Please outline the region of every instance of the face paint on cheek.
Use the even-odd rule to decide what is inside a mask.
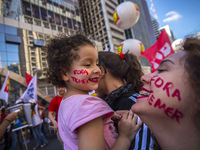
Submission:
[[[166,104],[165,103],[161,105],[161,99],[158,98],[154,105],[155,109],[157,106],[160,110],[161,109],[165,110],[166,106]]]
[[[161,99],[158,98],[156,101],[155,100],[155,96],[154,98],[153,93],[149,99],[149,105],[155,107],[153,108],[162,109],[163,111],[163,112],[165,115],[173,120],[175,119],[179,125],[180,123],[180,119],[184,117],[183,113],[177,109],[170,107],[169,107],[164,103],[162,103]],[[154,100],[155,102],[155,103],[154,104]]]
[[[84,69],[80,70],[74,70],[74,75],[79,74],[87,74],[88,76],[88,74],[87,70],[82,70]]]
[[[168,82],[165,84],[163,79],[160,77],[156,79],[156,80],[152,78],[151,82],[152,81],[155,81],[154,84],[157,88],[159,88],[163,87],[163,89],[161,90],[166,91],[167,96],[170,97],[170,91],[173,92],[171,96],[173,97],[177,97],[179,102],[180,100],[181,102],[180,91],[177,89],[176,89],[173,91],[172,91],[174,86],[172,82]]]
[[[183,118],[184,116],[182,112],[177,109],[176,109],[172,117],[170,118],[174,119],[174,117],[179,124],[180,124],[179,119]]]
[[[150,81],[150,86],[151,84],[151,82],[155,81],[155,77],[156,79],[158,75],[156,75],[152,77]]]
[[[70,77],[73,79],[71,80],[77,83],[85,84],[88,83],[88,80],[84,79],[79,79],[75,77]]]
[[[167,82],[165,86],[163,87],[163,91],[167,90],[166,91],[168,98],[170,96],[169,93],[169,89],[172,89],[173,88],[173,84],[171,82]]]
[[[152,104],[155,98],[153,94],[152,94],[149,99],[149,105],[153,105]]]
[[[176,97],[175,96],[177,97],[179,101],[181,101],[180,92],[177,88],[172,95],[172,97]]]
[[[149,105],[153,107],[158,109],[162,109],[164,114],[168,117],[172,119],[173,120],[175,119],[178,124],[180,124],[180,119],[184,117],[183,113],[176,108],[170,107],[165,104],[167,103],[162,102],[161,98],[157,98],[157,100],[153,94],[153,90],[148,100]],[[173,97],[171,98],[177,97],[179,102],[181,101],[180,92],[178,89],[173,90],[174,86],[172,82],[169,82],[165,83],[165,81],[160,77],[159,76],[156,80],[155,78],[158,76],[154,76],[151,80],[150,82],[155,85],[156,89],[161,89],[166,92],[166,102],[168,99],[167,97]]]
[[[159,77],[159,79],[158,77],[154,83],[157,88],[159,88],[163,85],[164,81]]]

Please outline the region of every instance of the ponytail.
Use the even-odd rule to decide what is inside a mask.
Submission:
[[[141,65],[136,56],[132,54],[127,52],[125,55],[125,58],[124,59],[128,67],[125,79],[127,83],[132,83],[134,86],[136,90],[136,92],[138,92],[142,89],[141,88],[143,85],[142,81],[140,80],[142,75],[143,75],[142,69]]]
[[[101,52],[103,51],[99,52],[99,56],[100,64],[98,65],[102,65],[107,69],[108,69],[110,74],[115,77],[117,78],[121,78],[125,83],[132,83],[135,88],[136,92],[139,92],[143,84],[142,83],[140,80],[140,79],[143,74],[142,69],[140,63],[135,55],[128,53],[128,52],[125,54],[123,56],[112,52],[105,51]]]

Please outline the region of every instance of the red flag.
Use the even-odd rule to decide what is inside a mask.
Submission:
[[[26,82],[28,86],[29,84],[29,83],[32,79],[33,77],[29,74],[26,72],[25,71],[26,78]]]
[[[149,61],[152,66],[151,71],[154,72],[155,72],[162,60],[163,60],[170,55],[174,53],[173,49],[171,47],[171,43],[169,38],[165,30],[165,28],[161,33],[158,39],[154,45],[145,50],[142,54],[142,56],[146,57]]]

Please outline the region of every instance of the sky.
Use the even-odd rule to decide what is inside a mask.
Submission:
[[[200,0],[152,0],[153,2],[156,13],[157,14],[160,27],[162,27],[168,24],[173,33],[176,39],[180,39],[178,38],[184,39],[186,35],[195,34],[198,32],[200,32]],[[153,14],[150,8],[151,8],[151,5],[150,0],[146,0],[148,7],[149,10],[151,15]]]

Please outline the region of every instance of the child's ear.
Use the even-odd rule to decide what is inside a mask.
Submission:
[[[63,79],[66,83],[69,79],[69,77],[68,73],[63,74],[61,75],[62,77],[62,81]]]

